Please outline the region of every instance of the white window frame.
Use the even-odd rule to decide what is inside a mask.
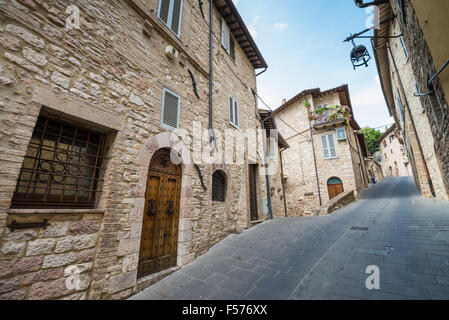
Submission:
[[[228,106],[229,123],[236,128],[240,128],[240,122],[239,107],[239,103],[230,95],[229,95],[227,104]],[[231,101],[232,99],[232,106],[233,116],[231,120],[230,105],[229,105]]]
[[[171,130],[175,130],[179,129],[180,124],[181,106],[181,96],[176,93],[168,88],[164,87],[163,90],[162,99],[161,126],[167,129]],[[177,126],[176,128],[172,127],[169,125],[164,123],[165,102],[165,97],[167,92],[177,97],[178,99],[177,119]]]
[[[226,22],[224,18],[222,18],[222,36],[221,43],[223,47],[228,53],[230,56],[231,52],[231,32],[229,27]],[[225,42],[225,33],[227,33],[229,37],[229,42],[227,45]]]
[[[180,13],[179,24],[177,32],[173,31],[172,28],[173,11],[174,7],[174,0],[167,0],[170,2],[169,5],[167,23],[164,22],[160,16],[162,3],[163,0],[159,0],[158,13],[158,17],[170,30],[172,32],[179,38],[181,35],[182,18],[183,8],[183,0],[181,0],[180,9]]]
[[[324,134],[320,136],[320,138],[322,149],[323,158],[324,160],[337,159],[338,157],[338,153],[336,141],[335,137],[333,133],[327,133],[329,134]],[[331,151],[329,140],[329,138],[331,135],[334,143],[335,155],[333,158]],[[326,137],[327,146],[327,150],[329,155],[329,157],[326,157],[325,154],[325,149],[323,143],[323,137]]]
[[[342,128],[337,128],[336,131],[337,141],[340,141],[347,140],[347,138],[346,127],[340,127]],[[340,137],[339,135],[339,131],[344,133],[344,137]]]
[[[400,42],[403,49],[404,55],[405,53],[406,61],[408,61],[409,57],[408,51],[405,44],[403,37],[404,36],[400,36],[399,39]]]

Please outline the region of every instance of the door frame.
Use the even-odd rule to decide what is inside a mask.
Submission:
[[[250,213],[250,222],[260,221],[260,216],[258,198],[258,184],[257,186],[258,178],[258,168],[259,168],[258,164],[249,164],[248,169],[248,177],[249,197],[250,203],[249,207]],[[255,220],[253,220],[253,213],[255,213],[257,216]],[[255,212],[252,210],[255,209]]]

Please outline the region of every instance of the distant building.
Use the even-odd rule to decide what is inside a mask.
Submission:
[[[283,164],[285,184],[287,196],[288,217],[310,215],[317,208],[344,192],[353,190],[357,193],[368,186],[368,178],[364,159],[367,155],[366,142],[363,134],[358,132],[360,128],[353,115],[348,86],[345,85],[322,92],[320,89],[305,90],[286,102],[274,112],[277,125],[281,134],[291,147],[283,153]],[[347,118],[340,111],[347,110]],[[309,111],[315,115],[312,120],[309,115]],[[310,104],[309,110],[305,107]]]
[[[395,124],[393,124],[377,141],[380,146],[380,153],[382,157],[382,164],[381,164],[384,177],[400,177],[411,176],[412,174],[410,167],[407,153],[404,145],[404,141],[399,132]]]

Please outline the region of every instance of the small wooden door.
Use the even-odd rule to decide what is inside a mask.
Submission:
[[[157,152],[152,159],[148,175],[141,244],[138,269],[138,278],[156,273],[167,269],[176,266],[177,262],[177,252],[180,197],[182,170],[180,166],[174,165],[170,160],[170,150],[163,149]]]
[[[336,197],[340,194],[344,192],[344,189],[342,181],[338,178],[332,178],[328,180],[328,188],[329,200],[330,200]]]
[[[257,170],[257,165],[249,165],[249,178],[250,200],[251,221],[258,221],[259,219],[258,215],[257,196],[257,182],[256,178]]]

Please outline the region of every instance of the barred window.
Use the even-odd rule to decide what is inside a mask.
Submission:
[[[98,188],[102,181],[99,177],[102,166],[105,137],[95,133],[80,129],[68,124],[41,116],[37,122],[28,147],[18,180],[12,203],[12,208],[28,208],[32,207],[49,208],[93,208],[99,192]]]
[[[226,181],[225,177],[223,173],[219,171],[217,171],[213,174],[212,179],[212,200],[214,201],[221,202],[225,202],[226,194]]]

